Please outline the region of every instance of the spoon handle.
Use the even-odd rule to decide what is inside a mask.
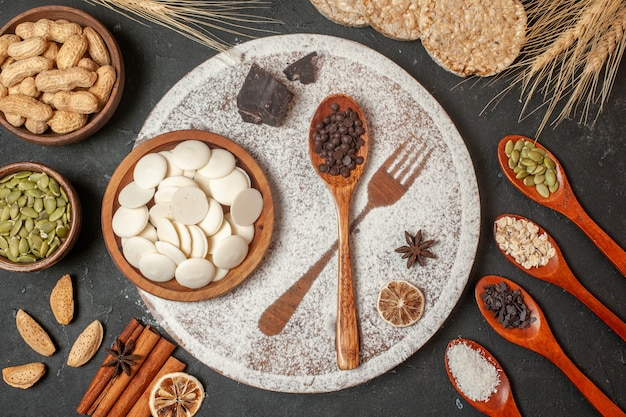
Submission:
[[[616,315],[602,303],[592,294],[572,275],[570,280],[569,280],[561,286],[568,291],[585,305],[612,329],[622,340],[626,341],[626,324]]]
[[[586,212],[577,200],[573,196],[569,200],[569,205],[568,209],[561,212],[580,228],[625,277],[626,275],[626,251],[619,246]]]
[[[339,369],[346,370],[357,368],[359,362],[359,334],[356,311],[349,239],[349,210],[351,193],[339,192],[336,194],[338,229],[338,286],[337,303],[336,342],[337,362]]]
[[[626,414],[614,403],[585,375],[580,370],[567,356],[555,341],[554,348],[541,353],[559,368],[571,381],[579,390],[588,401],[605,417],[625,417]]]

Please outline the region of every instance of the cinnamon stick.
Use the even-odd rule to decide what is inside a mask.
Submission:
[[[108,413],[108,417],[125,417],[130,409],[153,379],[176,348],[177,346],[162,336],[161,338],[132,379],[129,384]]]
[[[147,386],[141,395],[136,401],[125,417],[150,417],[151,414],[149,408],[149,399],[153,385],[164,375],[169,373],[182,371],[186,368],[186,364],[180,361],[171,355]]]
[[[135,347],[133,354],[138,355],[142,358],[137,360],[135,365],[130,368],[130,376],[124,373],[122,373],[115,378],[105,395],[97,406],[92,415],[94,417],[105,417],[114,405],[134,376],[141,367],[150,353],[157,343],[161,336],[155,330],[148,326],[143,331],[136,341]]]
[[[87,412],[88,415],[92,415],[100,403],[107,394],[112,385],[115,380],[115,368],[109,367],[104,367],[110,370],[106,379],[101,382],[103,387],[98,396],[92,403]],[[125,342],[123,341],[125,343],[131,340],[131,339],[137,341],[145,329],[146,328],[143,325],[137,326]],[[110,359],[113,359],[112,355]]]
[[[87,414],[89,410],[105,388],[112,376],[115,369],[108,367],[100,367],[92,380],[80,402],[76,410],[80,414]],[[131,338],[134,331],[138,328],[143,329],[143,326],[137,319],[133,318],[129,322],[124,330],[120,334],[118,338],[124,343]],[[107,354],[102,363],[103,364],[113,359],[113,356]]]

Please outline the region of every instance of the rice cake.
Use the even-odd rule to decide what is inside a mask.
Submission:
[[[420,9],[420,0],[364,0],[365,14],[371,27],[387,37],[397,40],[408,41],[419,39],[420,35],[419,25]]]
[[[368,19],[365,15],[364,0],[310,0],[313,5],[324,17],[336,23],[352,27],[364,27],[369,25]]]
[[[464,77],[469,75],[492,76],[504,70],[517,58],[524,43],[527,21],[526,11],[520,0],[495,0],[488,2],[477,0],[426,0],[421,3],[420,26],[422,44],[435,62],[452,73]]]

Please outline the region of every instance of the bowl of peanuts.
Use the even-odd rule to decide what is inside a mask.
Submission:
[[[80,201],[74,188],[68,180],[55,170],[41,163],[25,161],[11,163],[0,167],[0,268],[13,272],[31,272],[43,270],[57,263],[67,255],[77,241],[81,227],[82,214]]]
[[[115,111],[121,99],[125,79],[122,54],[115,39],[105,26],[88,14],[78,9],[56,5],[33,8],[14,17],[0,29],[0,124],[19,138],[40,145],[65,145],[85,139],[101,129],[109,120]]]

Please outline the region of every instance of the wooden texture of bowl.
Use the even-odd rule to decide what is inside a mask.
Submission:
[[[122,97],[125,79],[125,73],[122,54],[115,39],[107,28],[97,20],[85,12],[71,7],[56,5],[39,7],[28,10],[16,16],[6,23],[0,30],[0,35],[14,33],[16,25],[23,22],[35,22],[43,18],[53,20],[63,19],[72,22],[77,23],[83,27],[89,26],[96,30],[107,46],[111,59],[111,65],[115,68],[117,76],[108,101],[100,111],[90,115],[87,124],[78,130],[65,134],[59,134],[49,131],[38,135],[32,133],[23,127],[16,127],[8,123],[2,112],[0,112],[0,124],[9,131],[23,140],[40,145],[65,145],[83,140],[95,133],[107,123],[114,113]]]
[[[19,263],[13,262],[0,255],[0,268],[8,271],[17,272],[33,272],[42,270],[56,264],[68,254],[76,242],[80,233],[82,217],[81,205],[77,194],[74,188],[69,181],[56,171],[42,164],[34,162],[16,162],[0,167],[0,179],[18,171],[29,171],[46,173],[50,178],[54,178],[65,191],[71,205],[71,214],[69,232],[65,239],[56,251],[49,256],[33,263]]]
[[[198,301],[213,298],[228,292],[245,280],[262,260],[270,242],[274,223],[274,210],[271,189],[263,172],[255,160],[239,145],[224,137],[213,133],[195,130],[179,130],[159,135],[143,143],[133,150],[120,164],[113,174],[103,197],[101,223],[106,246],[116,265],[129,280],[144,291],[159,297],[176,301]],[[261,215],[254,224],[255,234],[249,248],[248,255],[240,265],[230,270],[224,278],[198,289],[190,289],[180,285],[173,279],[167,282],[154,282],[144,277],[139,270],[130,265],[123,255],[120,238],[113,233],[112,224],[113,215],[119,206],[118,197],[121,190],[133,180],[133,173],[136,163],[146,154],[172,149],[179,143],[186,140],[198,140],[204,142],[212,148],[222,148],[231,152],[237,158],[237,165],[246,171],[250,177],[252,186],[261,192],[264,206]],[[153,200],[148,205],[153,205]]]

